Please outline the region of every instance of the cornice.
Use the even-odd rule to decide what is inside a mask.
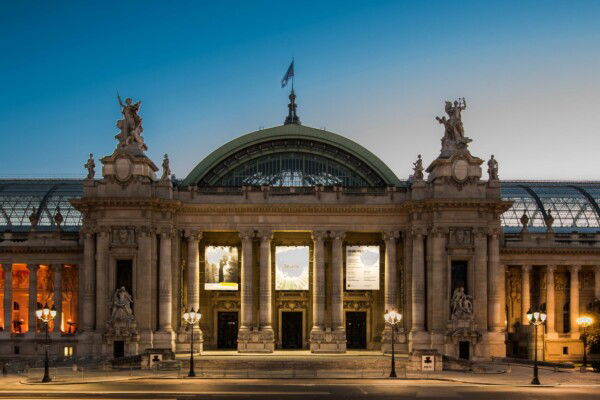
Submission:
[[[0,254],[23,254],[27,253],[32,254],[67,253],[83,253],[83,246],[46,246],[42,247],[32,246],[2,246],[0,249]]]
[[[600,255],[600,248],[586,248],[564,247],[539,247],[541,248],[533,247],[503,247],[499,250],[501,254],[587,254]]]
[[[162,211],[168,211],[175,212],[181,207],[182,203],[180,200],[175,200],[156,198],[136,198],[102,197],[83,197],[85,198],[71,199],[70,202],[75,208],[84,213],[98,209],[113,208],[132,208],[139,209],[141,208]]]

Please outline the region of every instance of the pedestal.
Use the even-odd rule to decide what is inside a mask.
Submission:
[[[273,329],[264,329],[262,330],[255,329],[251,330],[240,330],[238,333],[238,353],[272,353],[275,347],[274,334]]]
[[[332,331],[330,328],[325,330],[313,330],[310,334],[310,349],[312,353],[346,353],[346,334],[344,330]]]

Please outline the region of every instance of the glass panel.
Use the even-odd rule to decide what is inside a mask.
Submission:
[[[51,308],[54,304],[54,270],[47,265],[40,265],[37,274],[37,290],[36,297],[37,307],[46,305]],[[44,329],[43,323],[38,319],[36,317],[36,331],[39,332]],[[54,321],[49,321],[48,328],[50,332],[53,330],[54,325]]]
[[[24,333],[28,331],[29,291],[29,271],[25,264],[12,264],[12,271],[13,304],[12,315],[12,327],[11,329],[13,333]]]
[[[78,266],[64,265],[61,278],[62,292],[62,320],[61,331],[65,333],[75,333],[77,329],[78,291]]]

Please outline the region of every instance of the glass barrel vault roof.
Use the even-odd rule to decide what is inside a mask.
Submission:
[[[506,234],[521,231],[521,218],[524,213],[529,217],[529,228],[532,232],[545,230],[544,218],[549,209],[554,220],[553,229],[559,233],[579,232],[584,233],[600,232],[600,182],[575,182],[507,181],[502,181],[501,186],[501,195],[503,199],[513,201],[512,207],[500,217]],[[54,229],[54,216],[58,205],[64,218],[63,229],[69,231],[77,231],[81,225],[81,214],[70,205],[69,199],[83,197],[83,180],[37,179],[0,179],[0,231],[26,231],[30,229],[29,217],[35,207],[39,217],[38,230]],[[266,178],[264,171],[253,171],[262,173],[253,175],[245,171],[241,174],[245,179],[249,177],[260,180]],[[275,174],[268,178],[301,180],[307,177],[289,177],[284,174],[279,176]],[[233,174],[229,178],[236,182],[242,178]],[[323,173],[319,178],[323,179],[328,176]]]

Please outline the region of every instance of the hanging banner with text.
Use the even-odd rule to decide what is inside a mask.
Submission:
[[[276,246],[275,252],[276,272],[276,290],[309,290],[309,246]]]
[[[346,290],[379,290],[380,253],[380,246],[346,246]]]
[[[234,291],[238,290],[239,270],[238,251],[237,247],[221,246],[207,246],[205,249],[205,290],[227,290]]]

